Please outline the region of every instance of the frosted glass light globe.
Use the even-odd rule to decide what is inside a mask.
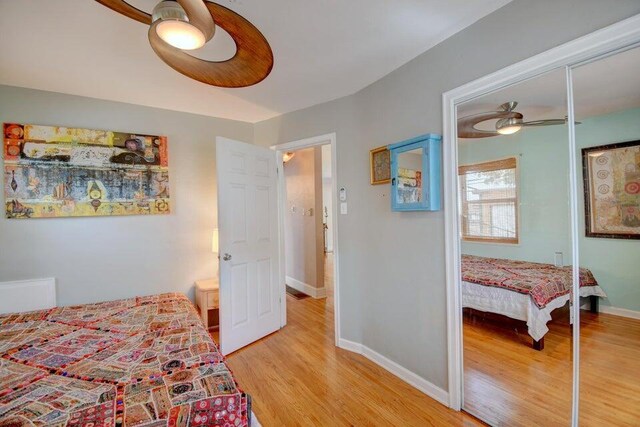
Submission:
[[[201,31],[189,23],[184,21],[174,20],[162,20],[156,27],[156,32],[160,38],[170,45],[183,50],[190,50],[197,49],[203,46],[206,42],[205,37]]]
[[[190,50],[197,49],[203,46],[206,42],[204,34],[197,28],[190,23],[187,15],[183,8],[174,0],[164,0],[155,7],[152,13],[152,22],[160,21],[156,26],[156,31],[159,37],[171,46],[184,50]]]

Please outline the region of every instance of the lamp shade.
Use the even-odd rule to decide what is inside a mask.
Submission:
[[[214,253],[218,253],[219,249],[219,230],[220,229],[216,228],[213,230],[212,239],[212,252]]]

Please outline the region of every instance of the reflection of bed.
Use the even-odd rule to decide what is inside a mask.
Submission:
[[[106,426],[159,425],[185,426],[198,425],[208,426],[221,425],[248,426],[251,400],[238,388],[219,351],[204,327],[189,300],[182,294],[164,294],[155,296],[0,316],[0,424],[21,426],[34,425]]]
[[[572,281],[572,267],[558,267],[546,264],[462,255],[462,299],[463,307],[502,315],[526,322],[529,335],[534,339],[534,348],[541,350],[544,346],[544,336],[548,331],[547,322],[551,321],[551,312],[556,309],[562,307],[569,301]],[[598,297],[607,297],[589,270],[580,268],[580,297],[591,297],[591,310],[597,311]]]

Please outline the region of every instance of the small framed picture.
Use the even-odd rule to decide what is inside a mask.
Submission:
[[[640,141],[626,142],[582,149],[584,180],[585,202],[586,236],[591,237],[622,239],[640,239]]]
[[[372,185],[385,184],[390,182],[391,176],[390,157],[390,153],[386,145],[370,151],[370,182]]]

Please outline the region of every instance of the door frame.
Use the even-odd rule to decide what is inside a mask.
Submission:
[[[459,265],[460,254],[458,198],[457,145],[457,129],[456,106],[462,103],[538,76],[550,71],[565,68],[570,90],[571,67],[575,66],[612,53],[634,47],[640,43],[640,14],[639,14],[502,69],[444,93],[442,97],[443,109],[443,153],[446,274],[448,373],[449,407],[458,411],[462,408],[464,380],[463,371],[462,299],[459,283],[461,275]],[[577,426],[578,416],[579,378],[579,327],[574,329],[573,346],[574,370],[573,368],[574,387],[572,425]],[[569,122],[573,121],[573,100],[568,92]],[[571,152],[575,153],[575,137],[570,130],[569,140]],[[578,253],[577,243],[574,235],[573,244],[573,258],[577,261]],[[570,185],[574,193],[577,187],[576,176],[572,173]],[[572,194],[572,199],[576,198],[577,194]]]
[[[286,307],[286,281],[284,229],[284,217],[286,210],[286,190],[282,157],[285,152],[331,144],[331,164],[332,212],[333,228],[332,232],[333,238],[333,253],[334,263],[333,267],[334,289],[334,317],[335,343],[337,347],[340,337],[340,311],[339,272],[339,255],[338,222],[337,208],[338,204],[337,154],[336,133],[330,133],[271,146],[271,149],[275,150],[278,170],[278,200],[280,267],[281,289],[281,328],[287,324]]]

